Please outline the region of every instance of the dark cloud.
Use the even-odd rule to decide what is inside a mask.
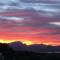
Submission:
[[[48,33],[41,33],[41,35],[60,35],[60,32],[50,32]]]

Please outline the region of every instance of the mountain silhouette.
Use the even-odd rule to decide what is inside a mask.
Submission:
[[[12,50],[25,50],[27,46],[26,45],[21,43],[22,42],[16,41],[18,42],[14,42],[7,44],[12,48],[14,49]]]
[[[13,42],[8,44],[13,50],[20,51],[30,51],[39,53],[44,52],[60,52],[60,46],[54,46],[41,44],[36,44],[30,45],[26,45],[18,41],[17,42]]]
[[[46,53],[44,52],[50,53],[48,52],[53,53],[60,52],[60,46],[53,46],[49,45],[37,44],[30,45],[26,45],[18,41],[10,43],[7,44],[3,43],[4,44],[0,43],[0,52],[3,52],[5,54],[7,51],[10,55],[11,52],[16,51],[28,51],[40,53]]]

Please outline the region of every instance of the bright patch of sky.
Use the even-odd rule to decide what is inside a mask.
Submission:
[[[60,26],[60,22],[51,22],[48,24],[52,24],[55,25]]]

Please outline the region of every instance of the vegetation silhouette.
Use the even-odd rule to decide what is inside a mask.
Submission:
[[[3,60],[32,60],[33,59],[34,60],[35,59],[35,60],[45,60],[45,59],[50,59],[50,60],[53,59],[54,60],[54,59],[57,59],[57,60],[60,59],[60,54],[59,53],[36,53],[31,51],[16,51],[12,49],[8,44],[5,44],[5,43],[2,44],[2,43],[0,43],[0,53],[2,53],[2,56],[4,56],[4,59]],[[2,60],[2,59],[0,59],[0,60]],[[1,58],[1,57],[0,58]]]

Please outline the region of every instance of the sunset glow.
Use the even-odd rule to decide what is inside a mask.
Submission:
[[[32,45],[33,43],[30,41],[25,41],[21,43],[28,45]]]
[[[10,40],[12,41],[4,40],[0,39],[0,43],[10,43],[15,41]]]
[[[37,0],[1,0],[0,3],[0,43],[9,43],[18,41],[23,42],[21,43],[28,45],[35,44],[39,44],[54,45],[60,45],[60,5],[59,3],[60,1],[57,0],[52,2],[52,0],[51,1],[49,0],[50,1],[46,0],[45,1]]]
[[[32,41],[26,40],[20,40],[22,41],[18,40],[19,41],[24,44],[28,45],[39,44],[50,45],[55,46],[60,45],[60,42],[56,43],[58,42],[52,42],[54,41],[50,42],[52,41],[34,41],[30,40]],[[12,43],[17,41],[15,40],[6,40],[0,39],[0,43]]]

